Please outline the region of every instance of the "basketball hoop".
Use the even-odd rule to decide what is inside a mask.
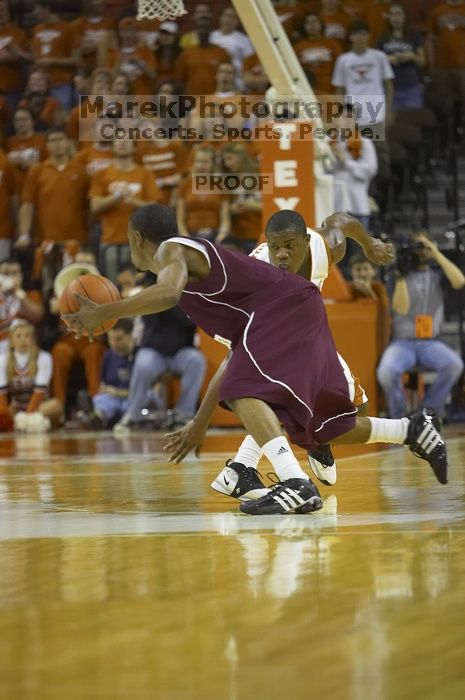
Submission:
[[[138,20],[145,19],[173,20],[180,16],[186,14],[186,9],[185,11],[183,0],[138,0],[138,11],[137,18]]]

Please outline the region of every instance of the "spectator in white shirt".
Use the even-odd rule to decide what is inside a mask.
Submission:
[[[242,90],[244,86],[242,79],[243,67],[243,60],[254,53],[253,47],[248,37],[242,32],[238,30],[239,23],[236,13],[233,8],[227,8],[220,14],[219,29],[213,31],[210,35],[210,43],[222,47],[230,54],[232,62],[236,70],[236,74],[239,80],[239,86]]]
[[[332,82],[337,94],[344,95],[347,103],[358,103],[362,105],[362,111],[357,114],[357,121],[362,125],[389,124],[392,116],[393,89],[392,82],[394,75],[393,71],[385,54],[378,50],[369,48],[370,35],[368,26],[362,22],[357,22],[351,27],[350,38],[352,46],[351,50],[342,54],[337,58],[333,73]]]

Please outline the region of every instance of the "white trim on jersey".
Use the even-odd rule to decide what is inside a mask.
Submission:
[[[211,261],[207,250],[204,244],[208,244],[216,255],[222,268],[224,277],[223,285],[217,292],[201,294],[202,297],[216,296],[224,291],[227,283],[227,276],[224,264],[214,245],[205,239],[205,240],[201,242],[181,237],[174,237],[164,242],[166,243],[173,242],[193,248],[204,254],[208,261],[211,270]],[[194,292],[183,290],[187,294],[194,294]]]

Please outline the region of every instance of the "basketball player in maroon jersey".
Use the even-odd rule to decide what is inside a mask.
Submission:
[[[301,468],[282,430],[283,425],[293,442],[307,450],[331,442],[345,443],[381,441],[408,445],[413,452],[428,462],[441,483],[447,483],[447,455],[444,441],[430,418],[423,410],[411,418],[392,420],[356,416],[356,410],[350,400],[347,382],[337,355],[318,288],[301,277],[213,244],[204,240],[178,237],[175,217],[171,209],[162,205],[153,204],[138,209],[131,216],[128,233],[133,264],[141,270],[150,270],[158,275],[157,283],[134,297],[100,306],[79,294],[80,311],[63,316],[77,335],[85,329],[91,334],[103,321],[160,312],[178,304],[210,336],[218,335],[231,341],[232,355],[219,392],[220,402],[235,412],[272,464],[280,481],[272,489],[266,489],[257,475],[256,490],[263,489],[263,496],[240,503],[240,510],[249,514],[304,513],[321,509],[322,502],[317,488]]]

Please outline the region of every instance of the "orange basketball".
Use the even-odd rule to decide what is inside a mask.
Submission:
[[[79,300],[74,297],[74,293],[78,293],[83,296],[98,304],[104,304],[120,300],[120,294],[116,286],[108,279],[101,275],[85,274],[75,278],[66,286],[61,295],[59,303],[60,313],[63,314],[74,313],[78,311],[80,306]],[[94,336],[100,335],[111,329],[116,323],[116,318],[103,323],[92,332]],[[88,335],[88,331],[83,331],[83,335]]]

